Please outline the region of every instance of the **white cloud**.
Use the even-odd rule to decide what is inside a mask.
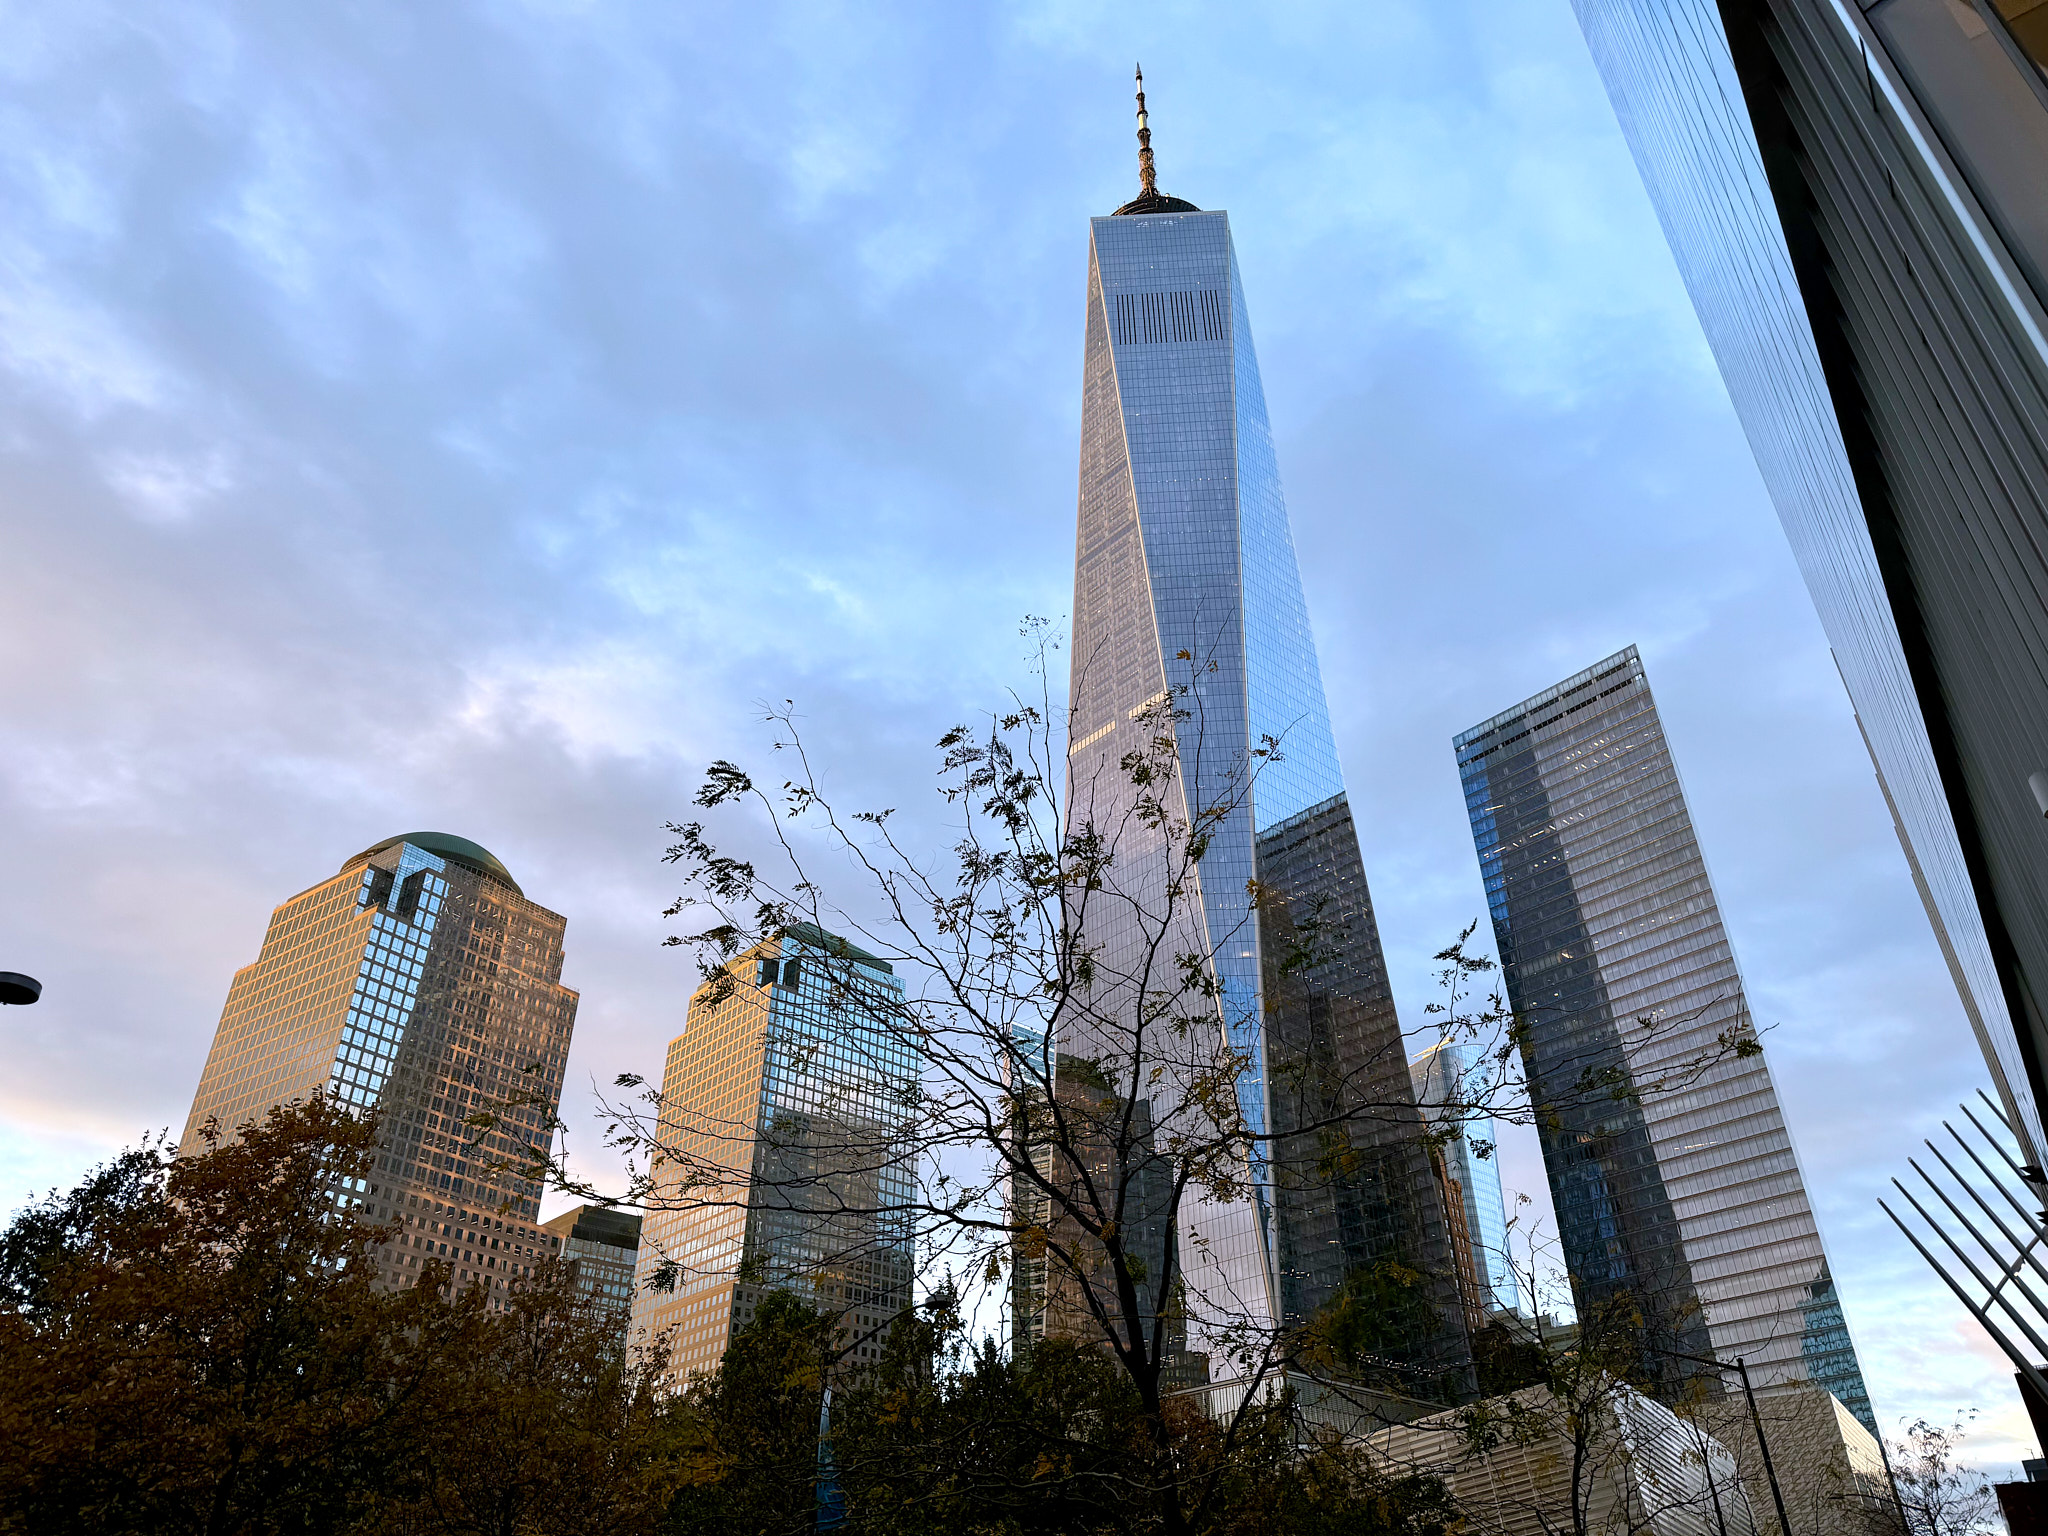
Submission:
[[[1564,1],[1115,11],[1050,3],[994,16],[964,8],[539,3],[478,12],[375,2],[344,11],[148,0],[11,13],[0,257],[0,566],[32,576],[0,611],[0,824],[8,829],[0,932],[50,988],[0,1107],[0,1178],[38,1143],[83,1162],[127,1127],[181,1122],[232,969],[253,955],[269,907],[380,835],[434,824],[479,837],[565,914],[585,1012],[571,1075],[657,1066],[687,987],[659,947],[661,821],[683,812],[697,763],[759,745],[751,701],[795,697],[858,796],[921,804],[936,730],[1015,671],[1015,617],[1068,607],[1086,225],[1134,184],[1127,62],[1144,55],[1168,188],[1232,212],[1314,616],[1398,995],[1411,1016],[1427,998],[1428,957],[1483,907],[1447,737],[1624,642],[1644,643],[1752,988],[1786,1026],[1774,1051],[1882,1412],[1946,1413],[1964,1393],[2010,1420],[2010,1377],[1955,1343],[1958,1309],[1875,1221],[1870,1195],[1908,1151],[1899,1128],[1972,1090],[1973,1059],[1811,614]],[[38,1140],[67,1122],[94,1128],[77,1145]]]
[[[105,461],[106,479],[146,521],[177,524],[190,518],[199,506],[234,487],[235,479],[227,451],[216,448],[199,455],[146,454],[127,451],[112,452]]]
[[[605,758],[677,757],[689,755],[697,745],[689,732],[686,699],[694,677],[644,644],[608,639],[571,653],[556,652],[542,658],[502,657],[485,662],[470,676],[466,693],[453,715],[455,725],[493,741],[505,741],[539,730],[554,736],[573,759],[586,764]]]
[[[90,422],[121,406],[154,407],[166,402],[171,382],[149,350],[106,311],[40,279],[0,251],[0,366],[14,375],[38,397]]]

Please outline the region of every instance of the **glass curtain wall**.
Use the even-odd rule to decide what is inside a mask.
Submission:
[[[2048,258],[2048,79],[2040,72],[2042,10],[2015,0],[1574,0],[1580,23],[1834,650],[1927,911],[1994,1079],[2031,1159],[2040,1157],[2045,1032],[2038,979],[2048,974],[2048,904],[2038,878],[2044,847],[2048,757],[2048,349],[2042,282]]]
[[[1698,1369],[1676,1355],[1743,1357],[1763,1390],[1815,1383],[1832,1392],[1874,1430],[1874,1420],[1765,1054],[1734,1055],[1725,1042],[1755,1038],[1743,988],[1643,665],[1631,647],[1457,736],[1454,742],[1509,999],[1525,1032],[1523,1051],[1564,1257],[1581,1306],[1626,1294],[1642,1311],[1648,1363],[1675,1389]],[[1637,1092],[1587,1091],[1606,1078]]]
[[[1207,956],[1219,986],[1217,1029],[1244,1058],[1237,1099],[1247,1125],[1273,1138],[1248,1167],[1249,1200],[1182,1212],[1191,1319],[1249,1317],[1270,1324],[1315,1310],[1357,1269],[1396,1257],[1444,1279],[1442,1336],[1415,1341],[1418,1372],[1465,1368],[1442,1209],[1430,1174],[1306,613],[1227,214],[1189,210],[1123,213],[1091,222],[1069,756],[1069,825],[1119,829],[1118,879],[1135,907],[1164,901],[1165,865],[1158,843],[1130,824],[1125,757],[1170,730],[1180,768],[1171,816],[1220,807],[1185,918],[1184,947]],[[1375,1125],[1355,1124],[1357,1173],[1339,1182],[1302,1178],[1309,1127],[1342,1102],[1379,1105]],[[1081,921],[1112,977],[1134,969],[1147,935],[1128,910],[1095,904]],[[1311,964],[1283,965],[1311,912],[1325,938]],[[1102,1042],[1061,1039],[1062,1056],[1093,1056]],[[1170,1127],[1175,1106],[1154,1102],[1153,1124]]]
[[[717,1369],[732,1333],[743,1327],[761,1298],[777,1288],[791,1289],[842,1321],[851,1373],[873,1365],[890,1320],[913,1302],[915,1149],[911,1112],[922,1064],[898,1021],[904,989],[889,964],[805,924],[731,962],[727,986],[704,985],[693,998],[684,1030],[669,1046],[661,1091],[660,1136],[670,1155],[640,1229],[629,1325],[636,1347],[666,1337],[672,1383]],[[673,1281],[666,1289],[649,1285],[663,1273]]]

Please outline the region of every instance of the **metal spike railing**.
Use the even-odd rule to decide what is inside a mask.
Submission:
[[[1945,1120],[1941,1126],[1974,1173],[1964,1171],[1932,1138],[1923,1143],[1941,1172],[1939,1177],[1911,1158],[1908,1164],[1947,1217],[1935,1214],[1897,1177],[1890,1182],[1925,1227],[1921,1233],[1881,1198],[1879,1205],[2043,1398],[2048,1400],[2048,1307],[2043,1304],[2048,1288],[2048,1212],[2041,1211],[2038,1190],[2011,1149],[2012,1126],[1988,1095],[1980,1094],[1984,1110],[1999,1131],[1991,1130],[1968,1103],[1958,1107],[1974,1135],[1967,1135]],[[1922,1238],[1928,1234],[1947,1253],[1946,1261]],[[2031,1349],[2017,1345],[2012,1335],[2019,1334]]]

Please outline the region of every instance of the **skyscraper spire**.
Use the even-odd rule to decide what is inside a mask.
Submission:
[[[1200,211],[1157,187],[1143,99],[1137,120],[1145,189],[1114,216],[1091,220],[1069,701],[1067,832],[1116,839],[1115,865],[1073,929],[1099,980],[1087,1019],[1063,1014],[1054,1042],[1059,1060],[1100,1062],[1103,1082],[1142,1080],[1143,1113],[1159,1159],[1220,1091],[1253,1137],[1232,1169],[1155,1221],[1147,1305],[1170,1295],[1188,1371],[1203,1381],[1202,1356],[1224,1366],[1237,1328],[1289,1328],[1386,1263],[1429,1278],[1425,1316],[1398,1341],[1400,1368],[1415,1383],[1470,1379],[1469,1348],[1445,1200],[1409,1097],[1406,1057],[1306,611],[1227,214]],[[1168,933],[1177,952],[1198,954],[1211,1022],[1186,1021],[1190,1068],[1155,1065],[1146,948]],[[1134,785],[1127,754],[1168,742],[1173,821],[1199,806],[1206,853],[1169,917],[1156,894],[1183,880],[1179,836],[1152,817],[1152,790]],[[1332,940],[1302,972],[1260,960],[1299,949],[1299,915],[1318,914]],[[1015,1318],[1059,1332],[1069,1302],[1030,1283]],[[1154,725],[1189,688],[1200,688],[1201,720]],[[1287,741],[1285,758],[1267,771],[1266,737]],[[1252,1390],[1231,1366],[1217,1394]],[[1234,1065],[1222,1087],[1212,1064],[1226,1048]],[[1166,1336],[1165,1309],[1147,1326]]]
[[[1138,197],[1114,211],[1119,215],[1170,212],[1199,212],[1194,204],[1161,193],[1157,186],[1156,171],[1143,84],[1142,65],[1136,68],[1137,131],[1141,188]]]
[[[1139,166],[1141,182],[1141,198],[1157,197],[1157,192],[1155,163],[1145,102],[1141,62],[1136,67],[1137,136],[1139,144]]]

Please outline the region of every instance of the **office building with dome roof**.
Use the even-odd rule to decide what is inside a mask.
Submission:
[[[381,1284],[411,1285],[429,1258],[449,1262],[459,1286],[487,1286],[496,1305],[561,1239],[537,1226],[540,1187],[510,1171],[522,1149],[547,1137],[557,1109],[578,997],[562,985],[564,918],[528,900],[504,864],[477,843],[444,833],[418,832],[387,838],[346,861],[337,874],[288,899],[274,910],[260,953],[233,981],[181,1143],[181,1155],[200,1151],[209,1120],[229,1133],[281,1104],[327,1092],[380,1117],[380,1142],[370,1175],[335,1193],[400,1230],[379,1256]],[[487,1131],[465,1123],[486,1112],[497,1120]]]

